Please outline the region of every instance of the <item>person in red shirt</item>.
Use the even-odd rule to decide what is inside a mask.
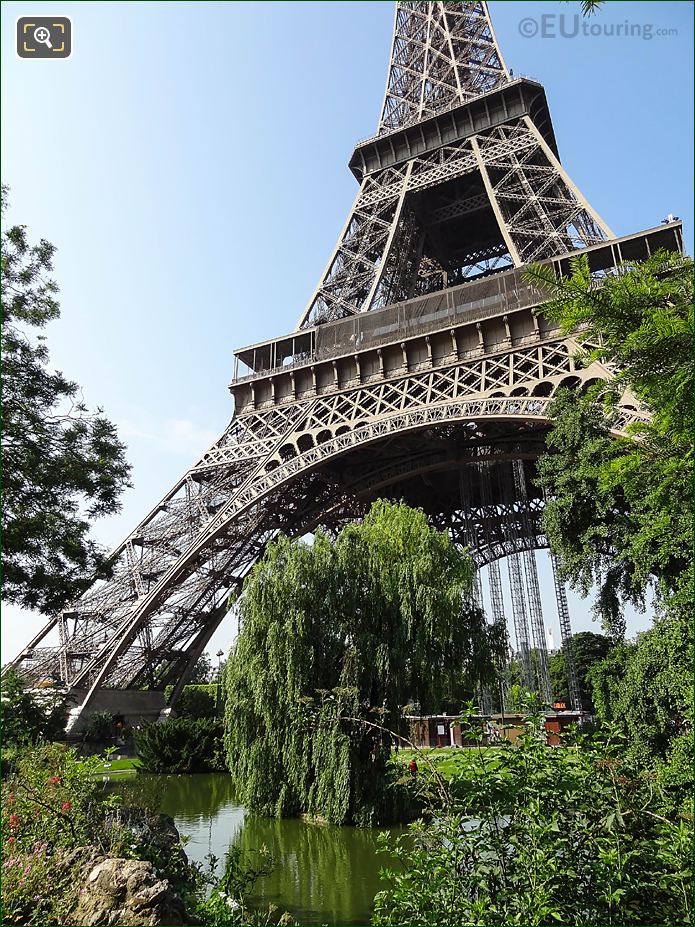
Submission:
[[[418,772],[418,767],[415,758],[412,758],[409,763],[408,767],[412,776],[415,777]]]

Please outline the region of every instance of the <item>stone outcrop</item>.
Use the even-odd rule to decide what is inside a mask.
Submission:
[[[109,858],[100,860],[86,869],[76,909],[72,913],[71,919],[74,925],[104,925],[108,927],[157,927],[164,924],[173,927],[189,923],[184,904],[172,890],[167,880],[159,878],[152,863],[139,860]]]
[[[172,927],[195,923],[194,919],[188,916],[183,902],[174,891],[168,881],[160,875],[152,862],[106,856],[94,846],[85,846],[63,853],[58,865],[75,873],[75,901],[67,923],[84,927]],[[187,861],[174,820],[165,815],[153,814],[141,808],[115,808],[107,816],[105,829],[128,833],[136,844],[146,847],[169,865],[185,867]]]

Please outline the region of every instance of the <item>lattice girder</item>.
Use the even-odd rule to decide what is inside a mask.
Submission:
[[[485,3],[454,3],[450,2],[418,3],[399,2],[397,6],[390,64],[379,132],[384,134],[474,97],[509,79],[501,54],[497,46]]]
[[[35,647],[23,664],[34,679],[55,676],[75,687],[133,685],[148,676],[157,685],[172,674],[171,667],[187,665],[188,654],[206,627],[211,633],[227,611],[222,607],[270,538],[280,529],[295,531],[306,524],[292,510],[302,486],[311,479],[312,499],[331,498],[337,488],[330,476],[332,461],[396,436],[432,429],[465,428],[468,442],[483,444],[491,422],[507,428],[547,427],[547,406],[552,397],[532,395],[538,381],[561,383],[573,366],[567,345],[559,340],[534,347],[513,350],[432,370],[417,371],[298,402],[282,410],[285,432],[278,425],[278,408],[250,412],[239,419],[138,528],[121,547],[112,579],[87,592],[75,610],[78,620],[74,628],[64,625],[62,647],[41,654]],[[519,543],[503,533],[491,544],[480,543],[483,560]],[[361,475],[347,491],[350,499],[374,487],[375,476]],[[500,513],[480,513],[480,525],[487,534]],[[255,446],[258,457],[239,451],[237,435]],[[489,395],[499,387],[523,391],[523,395]],[[313,445],[302,451],[302,439],[312,435]],[[596,375],[589,367],[579,375],[587,379]],[[405,460],[401,476],[409,469]]]
[[[520,113],[514,113],[514,99],[485,103],[489,129],[478,129],[477,102],[493,93],[506,93],[505,88],[514,87],[497,46],[485,3],[415,2],[397,4],[392,51],[379,135],[388,137],[393,164],[364,170],[360,189],[322,277],[297,327],[324,323],[376,308],[480,274],[495,272],[500,264],[439,258],[429,222],[422,220],[422,208],[415,203],[427,191],[445,193],[456,179],[471,177],[478,189],[457,212],[455,195],[444,211],[450,221],[455,217],[466,224],[462,239],[473,240],[468,252],[500,256],[500,244],[515,266],[611,238],[613,234],[572,183],[550,145],[549,114],[530,116],[538,110],[531,93]],[[408,140],[407,129],[456,108],[467,114],[458,139],[445,141],[446,125],[428,129],[426,150]],[[489,113],[509,112],[498,125]]]

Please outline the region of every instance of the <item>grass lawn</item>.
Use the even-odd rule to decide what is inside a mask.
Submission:
[[[408,748],[403,748],[391,755],[394,761],[406,766],[414,756],[421,773],[427,773],[432,767],[447,780],[480,766],[481,756],[478,748],[443,748],[421,748],[416,750]],[[490,761],[494,762],[496,747],[482,747],[486,764]]]
[[[96,769],[94,773],[98,775],[125,772],[132,772],[137,771],[140,767],[140,762],[138,758],[127,758],[118,760],[114,759],[110,761],[104,761]]]

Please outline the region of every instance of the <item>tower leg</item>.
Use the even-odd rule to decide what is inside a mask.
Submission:
[[[514,630],[517,650],[522,668],[522,681],[525,689],[531,691],[535,689],[535,682],[531,658],[528,618],[523,581],[523,570],[519,554],[512,554],[507,559]]]
[[[582,705],[573,650],[571,625],[565,586],[559,576],[558,564],[556,555],[551,553],[550,557],[551,561],[563,653],[565,661],[571,709],[578,711],[582,710]]]
[[[533,644],[537,660],[536,671],[539,692],[547,704],[551,703],[552,697],[549,674],[548,658],[542,607],[535,554],[533,550],[525,550],[521,556],[523,560]]]
[[[507,699],[506,670],[509,660],[509,642],[502,589],[502,585],[499,561],[493,560],[488,565],[488,582],[493,626],[503,635],[505,644],[503,653],[498,666],[499,706],[503,712]],[[488,462],[479,462],[478,468],[481,502],[484,507],[491,506],[493,497],[491,483],[491,468]],[[485,538],[488,543],[490,538]]]
[[[472,472],[472,465],[459,470],[459,487],[461,508],[464,514],[464,538],[469,551],[475,550],[477,545],[475,536],[473,491],[471,482]],[[485,714],[490,714],[492,710],[492,697],[489,685],[479,682],[477,689],[477,695],[481,710]],[[475,605],[482,610],[484,606],[481,577],[479,568],[474,564],[472,592],[472,600]]]
[[[548,705],[552,699],[549,674],[547,648],[535,552],[526,546],[521,555],[523,560],[533,645],[536,653],[536,671],[539,693]],[[513,464],[514,482],[516,497],[522,504],[522,528],[528,540],[533,537],[527,515],[528,495],[523,460],[515,460]]]

